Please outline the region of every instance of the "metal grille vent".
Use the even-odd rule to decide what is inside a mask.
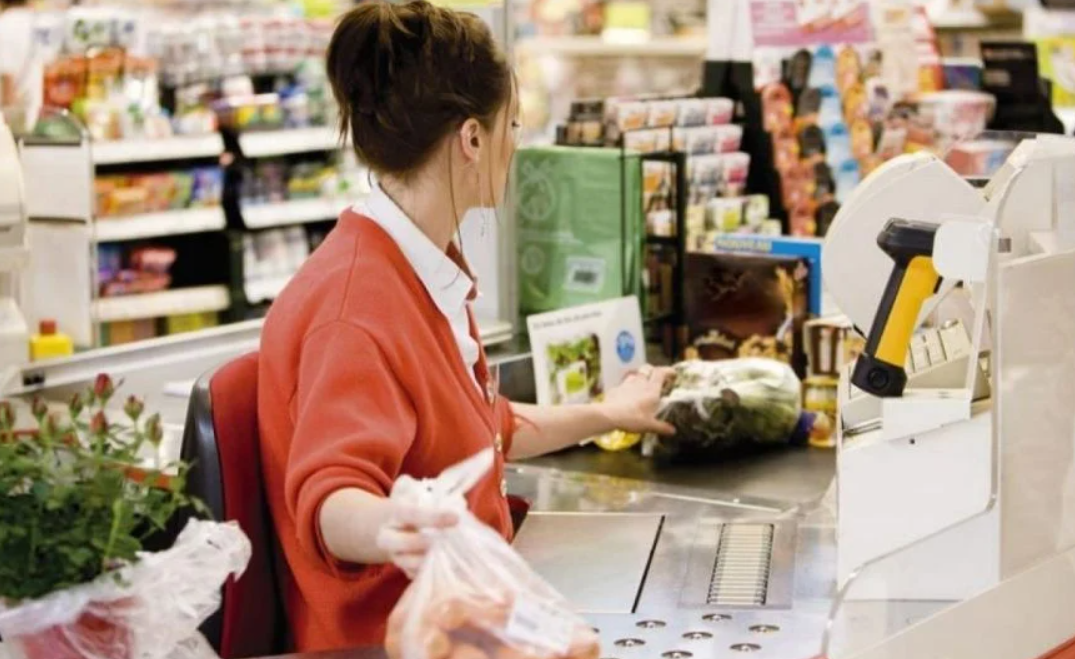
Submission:
[[[760,607],[766,605],[772,562],[775,528],[773,524],[726,524],[721,527],[715,562],[713,566],[706,603],[710,605],[736,607]]]

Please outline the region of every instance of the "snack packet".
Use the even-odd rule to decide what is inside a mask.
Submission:
[[[459,523],[450,529],[428,530],[432,544],[416,577],[389,617],[386,639],[388,659],[598,659],[599,640],[592,628],[569,608],[564,598],[538,576],[498,533],[474,517],[467,509],[464,494],[484,477],[493,464],[493,449],[488,449],[446,470],[435,479],[419,481],[403,476],[393,488],[391,497],[411,504],[450,510],[459,514]]]

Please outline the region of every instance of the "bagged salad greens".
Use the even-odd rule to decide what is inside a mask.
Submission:
[[[753,447],[785,444],[790,442],[800,422],[801,414],[801,382],[788,364],[758,357],[722,361],[685,361],[674,366],[675,375],[666,386],[658,417],[676,427],[677,433],[670,437],[646,436],[643,441],[643,453],[660,461],[673,462],[711,459]]]

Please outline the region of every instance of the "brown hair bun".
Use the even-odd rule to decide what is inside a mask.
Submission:
[[[404,176],[424,165],[444,138],[471,116],[490,128],[498,111],[507,103],[513,90],[510,67],[484,22],[475,15],[437,7],[421,0],[398,5],[372,0],[349,11],[340,19],[327,50],[327,74],[340,110],[340,134],[351,134],[357,156],[376,173]]]

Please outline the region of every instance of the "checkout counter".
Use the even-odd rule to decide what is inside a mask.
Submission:
[[[905,600],[854,597],[838,586],[837,525],[833,479],[838,455],[832,451],[802,448],[780,450],[716,465],[658,468],[635,452],[605,453],[593,447],[582,447],[511,466],[508,478],[509,491],[533,504],[514,545],[539,573],[568,598],[601,633],[603,657],[610,659],[714,659],[747,655],[776,659],[811,659],[821,656],[905,657],[914,656],[963,657],[971,654],[861,654],[927,622],[958,611],[976,597]],[[178,442],[186,409],[185,386],[198,375],[256,346],[256,327],[215,329],[209,333],[84,355],[64,365],[26,372],[25,389],[39,389],[57,402],[83,387],[103,365],[126,380],[124,390],[143,394],[163,412],[171,441]],[[490,350],[490,362],[499,366],[504,394],[523,400],[532,394],[533,376],[525,346],[508,342]],[[378,649],[358,649],[353,651],[292,656],[303,659],[382,659]],[[1059,563],[1052,582],[1075,597],[1074,559],[1066,572]],[[950,627],[968,640],[982,635],[973,616],[968,628]],[[1020,615],[1003,596],[996,609],[1019,621]],[[1008,651],[978,657],[1038,657]],[[1063,615],[1072,620],[1069,636],[1075,635],[1075,609]],[[940,573],[958,566],[937,564]],[[982,548],[966,547],[968,557]]]
[[[713,466],[658,468],[636,452],[606,453],[594,447],[581,447],[511,466],[508,477],[509,492],[528,500],[532,506],[518,533],[515,548],[601,631],[604,656],[622,659],[663,656],[673,659],[733,656],[752,651],[763,657],[810,657],[818,654],[835,576],[834,527],[822,501],[835,473],[834,452],[805,448],[776,451]],[[257,346],[258,322],[90,353],[59,363],[26,369],[15,393],[37,390],[59,402],[85,387],[96,372],[106,370],[125,381],[123,391],[146,396],[147,408],[161,411],[166,430],[165,451],[178,454],[190,386],[196,377]],[[490,348],[490,365],[499,369],[502,393],[515,400],[533,400],[533,372],[526,345],[508,340]],[[738,553],[718,554],[718,546],[730,543],[737,534]],[[339,655],[344,657],[377,656],[376,650]],[[719,558],[725,572],[714,574]]]
[[[898,305],[899,295],[884,294],[891,272],[918,287],[922,299],[955,287],[906,277],[874,244],[882,222],[893,217],[928,219],[937,226],[932,252],[945,282],[963,282],[972,359],[944,389],[909,388],[879,405],[877,422],[840,430],[836,453],[791,449],[725,465],[659,470],[631,454],[603,454],[585,447],[510,467],[508,491],[532,502],[514,543],[519,552],[599,630],[605,659],[725,659],[747,655],[766,659],[1028,659],[1075,656],[1075,382],[1075,288],[1057,283],[1075,281],[1075,235],[1056,224],[1075,216],[1075,201],[1057,176],[1075,174],[1075,141],[1040,140],[1020,150],[984,191],[973,190],[927,155],[885,166],[864,183],[840,213],[857,221],[833,224],[825,252],[847,260],[823,265],[845,283],[839,305],[859,327],[869,330],[879,306],[914,329],[919,308]],[[178,451],[187,398],[194,378],[257,346],[260,326],[250,323],[114,349],[24,369],[2,394],[41,392],[55,401],[65,400],[102,370],[126,381],[125,390],[145,396],[148,408],[162,411],[167,429],[166,450]],[[526,352],[508,342],[489,352],[506,397],[532,400],[533,374]],[[302,656],[306,659],[379,658],[376,649]],[[989,378],[991,398],[976,397],[976,377]],[[855,395],[846,385],[851,373],[842,378],[841,399]]]

